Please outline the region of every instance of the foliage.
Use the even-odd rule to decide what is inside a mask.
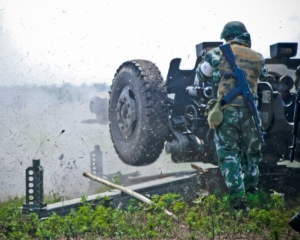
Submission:
[[[184,202],[180,195],[170,193],[162,196],[156,195],[152,196],[153,204],[148,205],[131,198],[126,210],[114,209],[104,204],[95,205],[87,201],[85,197],[82,198],[81,205],[77,211],[73,210],[66,216],[60,216],[54,213],[47,220],[39,220],[37,214],[22,215],[21,208],[23,200],[13,199],[5,203],[0,203],[0,239],[72,239],[76,238],[91,239],[136,239],[216,239],[220,237],[228,239],[236,239],[240,238],[255,239],[300,239],[298,234],[291,229],[286,222],[300,209],[299,205],[289,208],[283,198],[277,195],[272,195],[262,192],[247,195],[245,201],[248,207],[246,212],[233,210],[231,206],[233,200],[230,196],[217,193],[216,194],[198,198],[190,205]],[[178,217],[177,221],[164,213],[165,208],[173,213]],[[58,199],[57,195],[52,193],[54,202]]]

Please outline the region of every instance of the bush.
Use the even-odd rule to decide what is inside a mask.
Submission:
[[[114,209],[101,205],[95,206],[87,202],[86,198],[82,197],[82,206],[76,211],[72,210],[68,215],[63,217],[53,213],[48,219],[40,221],[35,213],[23,216],[20,209],[21,203],[15,200],[5,203],[0,203],[0,239],[47,239],[78,238],[95,239],[101,237],[101,239],[121,238],[130,239],[151,239],[214,239],[218,236],[229,239],[245,238],[256,239],[298,239],[299,235],[288,226],[287,221],[300,209],[299,205],[289,209],[282,198],[276,195],[272,195],[262,192],[255,195],[247,195],[246,200],[248,208],[246,212],[233,210],[230,206],[232,199],[227,195],[216,194],[196,199],[190,206],[183,201],[180,195],[170,193],[162,196],[156,195],[152,197],[154,204],[148,205],[132,199],[126,210]],[[165,208],[178,216],[177,221],[164,213]]]

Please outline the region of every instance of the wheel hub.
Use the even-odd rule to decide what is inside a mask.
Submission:
[[[134,132],[136,124],[137,116],[137,106],[134,92],[132,86],[128,85],[123,88],[123,89],[118,100],[117,107],[116,112],[117,110],[117,120],[119,128],[125,138],[128,138],[132,136]]]

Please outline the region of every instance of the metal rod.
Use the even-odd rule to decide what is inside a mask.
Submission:
[[[89,173],[85,172],[84,171],[83,176],[92,180],[103,184],[109,187],[120,190],[121,191],[138,199],[143,202],[147,203],[148,204],[155,204],[154,202],[142,195],[136,192],[124,187],[110,182],[95,176]],[[164,208],[164,212],[168,215],[172,217],[173,219],[178,220],[177,216],[165,209]]]

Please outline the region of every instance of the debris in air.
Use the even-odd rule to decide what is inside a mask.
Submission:
[[[58,137],[66,131],[64,130],[62,130]]]

